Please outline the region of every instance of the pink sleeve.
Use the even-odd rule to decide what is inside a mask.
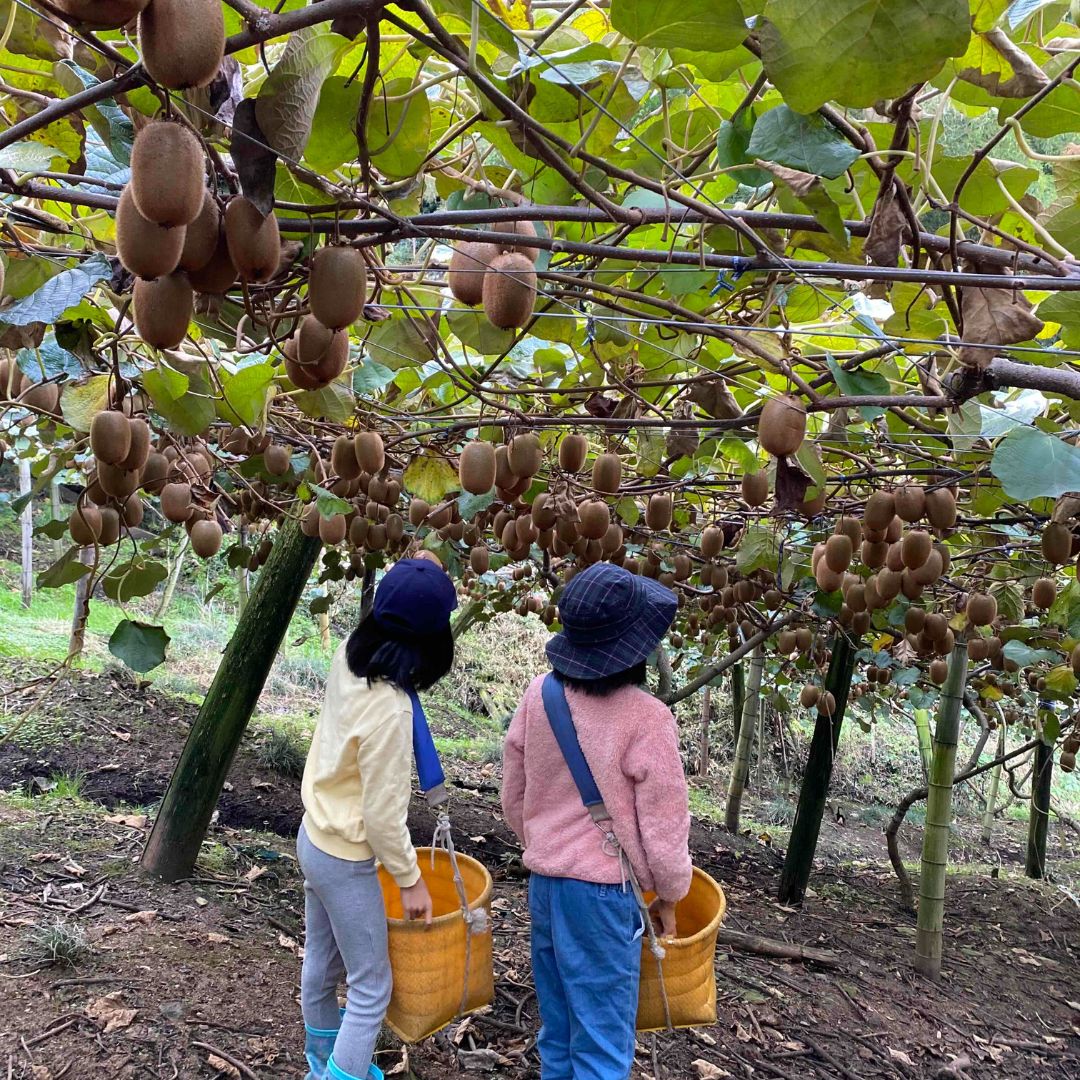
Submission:
[[[520,704],[508,730],[504,745],[501,802],[505,819],[518,838],[524,843],[524,799],[526,779],[524,757],[526,697]]]
[[[690,818],[688,790],[679,749],[677,728],[671,711],[657,701],[656,707],[642,728],[642,735],[633,741],[627,752],[627,773],[635,779],[635,801],[638,824],[648,864],[654,880],[657,896],[666,901],[680,901],[689,891],[692,873],[689,845]]]

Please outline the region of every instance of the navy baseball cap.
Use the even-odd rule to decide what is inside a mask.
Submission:
[[[547,655],[555,671],[572,678],[585,679],[601,678],[629,669],[649,657],[670,627],[678,606],[677,597],[670,589],[651,578],[634,575],[624,568],[606,563],[596,563],[572,578],[560,596],[558,607],[562,630],[547,642]]]
[[[457,595],[452,581],[443,569],[429,559],[401,559],[385,574],[377,587],[373,607],[373,616],[378,623],[389,629],[421,634],[432,634],[444,629],[449,623],[451,614],[457,606]]]

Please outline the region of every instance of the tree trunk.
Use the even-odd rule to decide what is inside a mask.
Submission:
[[[1040,722],[1040,736],[1035,748],[1031,786],[1031,798],[1025,872],[1029,878],[1040,879],[1046,875],[1046,854],[1053,768],[1054,742],[1047,739]]]
[[[707,685],[703,688],[701,711],[701,726],[699,748],[699,759],[697,772],[699,776],[706,776],[709,770],[710,760],[711,691],[711,687]]]
[[[237,602],[238,616],[242,614],[249,600],[250,590],[249,586],[250,578],[248,567],[240,564],[236,569],[236,577],[238,604]],[[248,541],[248,532],[246,524],[241,524],[239,530],[239,542],[241,546],[246,546]]]
[[[60,482],[58,476],[54,474],[50,481],[51,520],[56,521],[64,518],[60,495]],[[54,561],[59,560],[65,553],[65,538],[62,537],[52,541],[52,548]]]
[[[180,542],[179,548],[174,558],[165,587],[154,614],[154,620],[159,623],[163,621],[173,600],[175,592],[183,567],[184,561],[190,545],[190,538],[185,529]]]
[[[20,516],[21,528],[21,581],[22,605],[27,608],[31,606],[33,593],[33,499],[29,498]],[[31,462],[26,458],[19,458],[19,484],[20,496],[30,496],[32,489]]]
[[[992,839],[995,812],[1003,764],[998,763],[993,770],[982,821],[981,839],[983,843],[989,845]],[[1006,748],[1006,736],[1007,728],[1005,723],[1001,722],[999,728],[999,736],[997,754],[998,758],[1004,757]]]
[[[801,905],[812,870],[821,824],[827,801],[832,769],[841,731],[855,658],[855,643],[843,633],[837,633],[833,640],[831,660],[823,688],[834,696],[835,709],[831,717],[818,713],[800,792],[798,805],[780,879],[778,897],[781,903]]]
[[[764,763],[767,753],[766,723],[767,709],[763,703],[759,704],[756,743],[756,752],[754,786],[756,792],[761,793],[763,786],[763,773]]]
[[[142,857],[142,866],[150,873],[169,881],[190,875],[233,759],[321,547],[319,539],[305,537],[295,519],[281,529],[248,604],[223,655],[219,668],[193,725],[169,785]]]
[[[929,978],[938,978],[941,973],[944,902],[950,830],[952,819],[952,800],[956,752],[959,735],[961,708],[966,685],[968,663],[967,642],[962,636],[957,638],[939,704],[929,781],[921,867],[915,962],[916,970]]]
[[[73,660],[80,656],[85,646],[85,635],[89,612],[89,605],[93,572],[81,576],[77,581],[68,651],[68,659]],[[94,562],[94,547],[85,547],[80,550],[80,562],[91,567]]]
[[[915,709],[914,715],[924,782],[928,781],[932,759],[933,750],[930,729],[930,714],[928,710],[922,709]]]
[[[726,829],[731,832],[738,832],[741,810],[741,804],[748,774],[751,749],[757,725],[757,719],[760,708],[760,688],[764,665],[764,645],[758,645],[753,651],[750,667],[749,683],[745,690],[739,733],[729,786],[725,818]]]
[[[328,612],[320,612],[318,618],[320,637],[320,643],[324,651],[329,651],[332,643],[330,621]]]
[[[732,747],[736,746],[739,738],[742,714],[745,698],[745,677],[743,665],[739,662],[733,666],[731,674],[731,702],[733,735],[732,740]]]

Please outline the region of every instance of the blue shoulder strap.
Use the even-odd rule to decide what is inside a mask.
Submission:
[[[542,698],[546,713],[556,739],[583,802],[594,820],[599,821],[610,819],[602,797],[580,745],[563,685],[553,673],[548,673],[542,685]]]
[[[426,716],[418,695],[414,690],[408,691],[412,706],[412,726],[413,748],[420,788],[433,808],[449,800],[445,788],[445,775],[427,721]]]

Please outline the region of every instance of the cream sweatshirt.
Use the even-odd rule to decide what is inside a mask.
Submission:
[[[302,785],[305,830],[314,845],[329,855],[349,861],[361,861],[376,857],[402,889],[415,884],[420,876],[416,853],[406,823],[412,788],[412,707],[408,695],[391,683],[357,678],[348,668],[344,643],[335,654],[327,681],[321,712],[308,754]]]

